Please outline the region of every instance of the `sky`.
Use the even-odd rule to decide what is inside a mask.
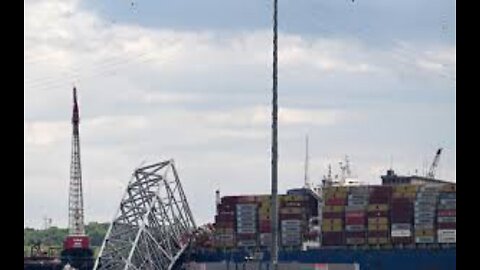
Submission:
[[[173,159],[197,224],[213,222],[215,207],[215,190],[219,188],[221,195],[270,193],[270,171],[272,60],[272,1],[262,0],[223,1],[219,0],[190,1],[142,0],[24,0],[24,227],[42,228],[44,217],[51,218],[54,226],[66,227],[71,143],[72,86],[77,86],[80,105],[80,132],[85,214],[85,221],[109,222],[114,215],[133,170],[141,164]],[[334,174],[339,173],[339,163],[346,154],[350,157],[352,173],[366,183],[378,184],[383,173],[391,167],[399,174],[423,173],[433,160],[436,148],[444,147],[436,177],[456,182],[455,151],[456,47],[455,0],[373,0],[369,1],[327,0],[279,0],[279,192],[302,186],[304,177],[305,135],[309,136],[309,177],[313,183],[319,183],[331,163]]]

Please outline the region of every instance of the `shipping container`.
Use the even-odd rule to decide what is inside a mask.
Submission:
[[[411,230],[412,226],[410,223],[392,223],[391,227],[393,231],[394,230]]]
[[[364,231],[366,230],[366,226],[363,224],[358,224],[356,225],[345,225],[345,231],[349,232],[353,232]]]
[[[368,218],[368,222],[369,226],[371,224],[388,224],[388,218],[386,217],[379,217],[375,218]]]
[[[371,204],[369,205],[368,206],[368,211],[371,212],[381,211],[380,212],[388,211],[389,207],[388,208],[388,204]]]
[[[390,241],[391,240],[387,237],[370,237],[372,238],[368,238],[368,244],[373,245],[379,245],[388,244]]]
[[[437,225],[437,229],[456,229],[456,223],[438,223]]]
[[[455,210],[438,210],[437,213],[438,216],[441,217],[453,217],[457,215],[457,211]]]
[[[370,218],[381,217],[388,217],[389,215],[388,211],[372,211],[368,212],[367,216]]]
[[[347,237],[345,242],[346,242],[347,245],[364,245],[366,243],[366,239],[364,238],[351,238]]]
[[[423,244],[430,243],[434,243],[435,241],[435,240],[434,236],[416,236],[415,238],[415,242],[420,244],[425,243]]]
[[[359,206],[351,205],[347,205],[349,206],[345,206],[345,212],[356,212],[360,211],[365,212],[367,210],[365,206]],[[336,212],[340,212],[342,211],[338,211]]]
[[[344,233],[342,232],[326,232],[322,234],[322,245],[327,246],[339,246],[344,245]]]
[[[346,218],[345,216],[345,224],[348,225],[352,225],[365,224],[365,217],[357,217],[355,216],[351,217],[347,216]]]
[[[322,216],[323,216],[324,219],[339,219],[343,218],[344,214],[343,212],[324,212]]]
[[[370,224],[368,225],[368,229],[369,233],[371,231],[388,231],[389,229],[389,225],[387,224]]]
[[[437,223],[456,223],[456,217],[454,216],[451,216],[447,217],[437,217]]]
[[[342,212],[344,211],[346,207],[344,206],[331,206],[327,205],[323,207],[323,210],[324,214],[326,212]]]
[[[345,232],[345,237],[348,238],[366,238],[367,235],[366,232],[362,231],[349,231]]]
[[[412,234],[411,230],[407,229],[408,230],[402,229],[392,229],[391,232],[392,239],[394,237],[411,237],[412,235]]]

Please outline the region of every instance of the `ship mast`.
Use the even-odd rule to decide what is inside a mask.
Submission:
[[[309,166],[309,140],[308,135],[306,135],[306,139],[305,162],[304,180],[304,186],[305,188],[309,188],[311,187],[310,185],[308,168]]]
[[[72,126],[73,130],[72,137],[72,147],[70,171],[69,201],[69,235],[74,236],[78,236],[85,235],[84,222],[83,196],[80,151],[79,126],[79,109],[77,99],[77,91],[75,87],[73,89],[73,103]]]

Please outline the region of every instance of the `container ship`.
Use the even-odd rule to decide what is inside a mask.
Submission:
[[[386,175],[381,176],[382,185],[367,185],[354,181],[344,181],[336,182],[326,178],[321,186],[313,188],[305,187],[289,190],[283,195],[279,195],[279,269],[357,269],[366,270],[395,269],[451,270],[456,268],[456,183],[419,176],[397,176],[393,170],[388,170]],[[221,197],[217,190],[215,222],[208,228],[209,232],[185,258],[187,269],[267,269],[270,256],[269,251],[271,240],[271,224],[270,195],[226,196]]]

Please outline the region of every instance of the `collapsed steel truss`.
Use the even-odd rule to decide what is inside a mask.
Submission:
[[[160,270],[171,269],[188,245],[192,234],[196,226],[176,170],[172,160],[155,164],[136,169],[133,176],[121,201],[119,209],[108,231],[93,269],[120,269],[124,270],[131,269],[156,269]]]

